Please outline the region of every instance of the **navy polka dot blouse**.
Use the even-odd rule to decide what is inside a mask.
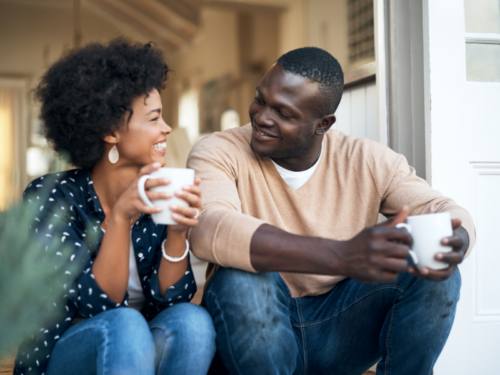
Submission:
[[[24,192],[24,203],[36,206],[37,217],[28,235],[40,245],[40,252],[46,252],[46,240],[63,242],[73,250],[67,262],[77,266],[80,271],[78,275],[74,275],[62,265],[61,271],[68,281],[60,286],[65,301],[62,305],[48,300],[45,308],[50,310],[57,319],[39,328],[37,334],[22,343],[19,349],[15,364],[14,374],[44,374],[52,351],[58,340],[79,312],[88,319],[106,310],[128,307],[128,292],[121,303],[114,303],[99,286],[95,280],[92,271],[92,265],[99,251],[103,235],[100,224],[106,218],[94,189],[89,170],[72,170],[41,177],[33,181]],[[148,321],[152,319],[162,310],[178,303],[190,301],[197,290],[190,263],[184,276],[162,296],[157,273],[162,256],[161,245],[167,234],[167,227],[153,222],[150,215],[142,214],[132,227],[132,238],[137,266],[146,302],[142,312]],[[45,257],[47,264],[60,264],[60,254],[48,252]],[[49,191],[49,195],[43,202],[42,191]],[[61,225],[46,224],[55,220]],[[89,235],[88,230],[95,232],[93,236]],[[66,268],[76,269],[67,265]],[[93,244],[89,239],[94,238]]]

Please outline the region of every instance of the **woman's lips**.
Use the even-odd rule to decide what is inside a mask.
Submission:
[[[163,155],[166,153],[166,149],[167,143],[166,141],[161,141],[163,142],[159,142],[153,145],[153,149]]]

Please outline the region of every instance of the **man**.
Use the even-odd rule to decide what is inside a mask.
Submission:
[[[220,358],[231,374],[360,374],[378,361],[377,374],[430,374],[451,330],[460,288],[458,265],[474,242],[474,227],[469,214],[452,200],[443,196],[418,177],[403,156],[378,143],[331,130],[343,89],[343,76],[340,65],[329,53],[317,48],[302,48],[283,55],[267,72],[257,88],[256,96],[249,109],[251,124],[206,137],[193,148],[187,164],[202,178],[204,209],[199,225],[189,234],[194,255],[217,265],[211,272],[202,302],[214,319]],[[413,237],[405,230],[394,227],[408,216],[444,211],[451,212],[454,234],[441,242],[454,248],[452,253],[436,253],[436,259],[450,264],[445,270],[417,269],[407,261]],[[386,223],[376,225],[379,212],[390,218]]]

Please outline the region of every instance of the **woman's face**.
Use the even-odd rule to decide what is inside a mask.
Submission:
[[[149,94],[138,97],[134,99],[131,106],[133,113],[128,123],[124,123],[116,133],[117,141],[117,145],[120,161],[122,165],[131,165],[141,167],[147,164],[158,162],[163,166],[165,165],[165,156],[167,141],[167,134],[171,133],[172,129],[165,122],[162,117],[162,105],[159,92],[154,88]],[[129,113],[127,113],[124,119],[128,119]]]

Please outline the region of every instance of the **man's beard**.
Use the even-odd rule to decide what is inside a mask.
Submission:
[[[313,147],[315,138],[315,132],[309,132],[302,137],[297,140],[296,143],[285,149],[281,150],[273,150],[263,154],[260,153],[260,156],[275,159],[293,158],[308,154]],[[307,127],[312,130],[312,125]]]

